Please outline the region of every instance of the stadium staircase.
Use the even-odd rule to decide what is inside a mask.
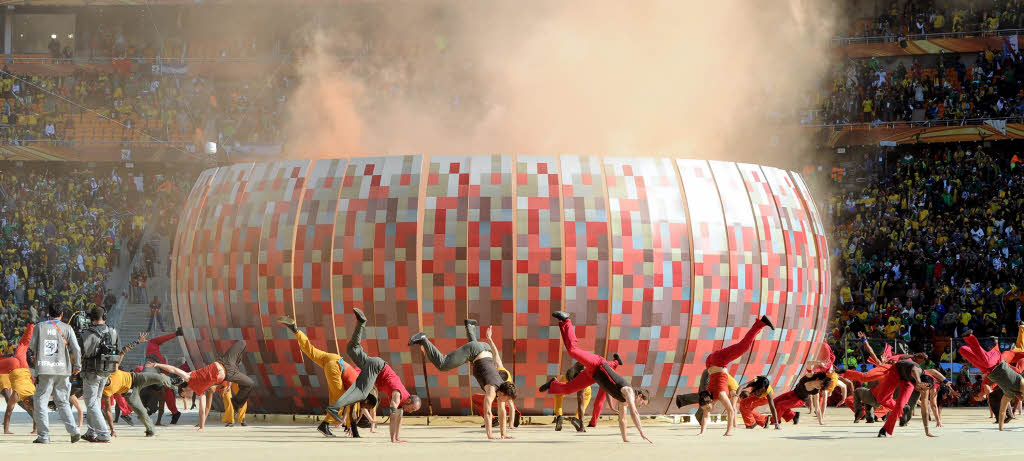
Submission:
[[[156,277],[147,279],[146,297],[149,301],[156,295],[162,302],[162,314],[164,327],[161,331],[158,323],[150,333],[150,338],[173,332],[176,326],[173,318],[169,296],[168,257],[170,243],[168,237],[161,237],[156,241],[158,257],[154,264]],[[142,304],[130,303],[125,299],[120,311],[118,331],[123,345],[137,338],[138,333],[146,331],[149,320],[149,310],[148,301]],[[180,339],[164,343],[161,350],[168,364],[179,366],[182,362],[184,357],[181,348]],[[123,366],[129,369],[144,363],[145,359],[145,345],[140,345],[130,352],[125,358]]]

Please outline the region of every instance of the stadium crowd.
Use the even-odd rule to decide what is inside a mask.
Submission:
[[[859,174],[834,177],[835,192],[826,210],[834,225],[835,295],[832,340],[838,342],[862,331],[870,337],[906,340],[914,351],[932,351],[930,360],[947,362],[950,340],[972,332],[979,336],[1016,337],[1021,318],[1024,245],[1021,240],[1021,223],[1024,216],[1024,171],[1019,155],[1021,143],[1003,142],[992,146],[944,144],[906,147],[878,152],[870,148]]]
[[[902,41],[904,36],[939,33],[993,31],[1004,29],[1017,29],[1022,27],[1024,18],[1024,6],[1019,0],[996,0],[985,2],[963,2],[959,4],[946,1],[928,0],[924,1],[892,0],[877,7],[877,11],[882,12],[876,17],[858,21],[844,32],[846,37],[882,37],[889,41]]]
[[[121,60],[108,71],[79,67],[70,75],[22,75],[5,68],[0,74],[0,143],[17,145],[38,140],[69,141],[68,133],[76,121],[75,115],[88,111],[112,120],[122,127],[119,140],[135,139],[138,133],[145,140],[168,140],[174,138],[205,139],[203,131],[214,133],[220,143],[229,145],[238,142],[275,142],[279,140],[278,122],[283,111],[284,93],[288,83],[287,77],[246,80],[228,80],[205,76],[154,74],[146,64]],[[139,122],[149,120],[157,122],[143,125]]]
[[[995,50],[989,49],[976,55],[943,54],[936,60],[935,67],[924,67],[916,57],[908,68],[901,59],[895,66],[886,66],[876,58],[868,60],[849,60],[837,64],[818,98],[824,123],[859,123],[906,121],[952,120],[1017,117],[1024,116],[1024,58],[1007,50]]]
[[[88,167],[72,164],[44,164],[0,169],[0,271],[4,275],[0,287],[0,356],[17,342],[27,322],[35,320],[48,302],[57,302],[74,312],[105,303],[106,295],[121,295],[106,288],[107,277],[121,262],[122,254],[133,255],[142,245],[141,238],[147,225],[155,225],[156,232],[169,236],[176,225],[176,213],[194,176],[187,172],[133,173],[117,167]]]

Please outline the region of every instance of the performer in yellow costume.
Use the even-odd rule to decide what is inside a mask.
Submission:
[[[33,409],[32,402],[36,388],[33,382],[27,360],[27,351],[34,329],[34,324],[29,323],[24,331],[22,336],[14,351],[14,356],[0,359],[0,391],[5,390],[9,391],[3,425],[5,434],[12,434],[8,427],[15,405],[18,404],[31,414]]]
[[[592,396],[592,387],[589,386],[576,393],[578,403],[575,417],[570,418],[571,424],[576,428],[577,432],[585,432],[583,420],[586,410],[589,406]],[[561,431],[563,424],[563,409],[564,395],[554,395],[555,431]],[[573,379],[584,370],[584,366],[576,361],[573,365],[568,368],[564,374],[557,377],[556,380],[563,383],[567,383]]]
[[[320,350],[313,346],[306,335],[297,329],[296,321],[288,316],[283,316],[278,319],[279,323],[291,330],[295,335],[300,349],[308,358],[323,369],[328,386],[330,402],[337,401],[356,380],[361,370],[345,361],[340,355]],[[347,425],[353,437],[360,437],[355,422],[359,416],[359,405],[357,404],[345,410]],[[331,424],[342,423],[327,414],[323,422],[318,425],[317,430],[326,437],[335,437],[330,428]]]

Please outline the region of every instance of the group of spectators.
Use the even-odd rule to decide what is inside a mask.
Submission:
[[[288,83],[287,77],[260,77],[243,81],[217,79],[212,77],[152,73],[151,67],[142,63],[120,62],[107,71],[99,71],[93,67],[76,67],[76,71],[68,75],[22,75],[5,68],[0,73],[0,143],[18,145],[38,140],[46,140],[62,143],[70,141],[68,133],[78,120],[76,116],[88,112],[116,121],[121,128],[112,140],[131,140],[137,137],[147,141],[156,140],[186,139],[185,144],[193,144],[193,137],[199,140],[215,139],[224,144],[252,142],[278,142],[280,134],[278,130]],[[141,122],[147,120],[158,121],[144,126]]]
[[[949,356],[950,342],[965,335],[1015,337],[1021,320],[1024,272],[1024,243],[1021,238],[1024,209],[1024,166],[1016,152],[1024,152],[1024,142],[1000,142],[987,149],[979,145],[923,145],[869,152],[856,162],[860,169],[840,176],[833,175],[835,192],[825,210],[833,224],[834,288],[836,292],[831,337],[841,351],[840,342],[862,331],[869,337],[895,339],[908,342],[911,350],[931,352],[931,360],[944,362],[958,358]]]
[[[979,32],[1022,28],[1024,17],[1024,3],[1019,0],[994,0],[982,2],[965,2],[957,3],[944,0],[892,0],[878,7],[879,15],[868,20],[858,21],[844,32],[846,37],[882,37],[889,41],[903,41],[907,35],[959,32]]]
[[[868,60],[848,60],[837,64],[826,82],[818,101],[824,123],[875,123],[901,121],[962,120],[966,119],[1019,117],[1024,115],[1024,57],[1007,50],[988,50],[973,55],[943,54],[934,59],[934,67],[926,67],[915,57],[908,68],[901,59],[895,66],[887,66],[876,58]]]
[[[183,185],[195,178],[188,172],[135,173],[114,167],[86,167],[82,165],[51,163],[15,167],[9,163],[0,168],[0,273],[4,274],[0,288],[0,354],[6,353],[17,341],[25,325],[36,319],[48,302],[62,303],[73,312],[110,302],[108,296],[123,295],[107,289],[107,277],[121,262],[121,257],[132,257],[143,245],[141,239],[147,225],[154,225],[158,233],[171,235],[166,229],[177,224],[170,215],[179,212],[184,198]]]

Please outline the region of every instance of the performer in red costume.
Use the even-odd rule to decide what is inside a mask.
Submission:
[[[539,391],[557,395],[573,394],[595,383],[608,395],[618,401],[619,425],[623,442],[628,442],[625,418],[627,411],[643,439],[653,443],[646,435],[639,420],[638,409],[649,402],[649,394],[644,390],[635,390],[626,382],[624,378],[613,371],[613,365],[600,356],[583,350],[578,347],[577,340],[572,322],[568,313],[558,311],[551,315],[559,321],[559,327],[565,348],[569,356],[584,366],[584,371],[567,383],[558,382],[553,378],[539,388]]]
[[[732,428],[736,424],[737,410],[733,405],[729,386],[730,376],[726,368],[731,363],[750,350],[756,337],[764,327],[775,328],[767,316],[764,316],[748,330],[740,341],[712,353],[707,356],[705,363],[709,376],[707,391],[711,393],[712,398],[718,400],[727,411],[728,421],[725,436],[730,436]],[[701,433],[703,433],[710,415],[708,410],[700,422],[701,428]]]
[[[160,350],[161,345],[175,338],[183,335],[183,331],[180,327],[173,333],[160,336],[153,339],[148,342],[146,348],[146,361],[163,364],[167,363]],[[176,399],[173,390],[165,387],[162,391],[162,401],[160,404],[156,425],[161,425],[162,418],[165,404],[172,415],[171,422],[172,425],[177,424],[181,414],[176,405]],[[140,366],[134,371],[141,372],[143,367]]]

